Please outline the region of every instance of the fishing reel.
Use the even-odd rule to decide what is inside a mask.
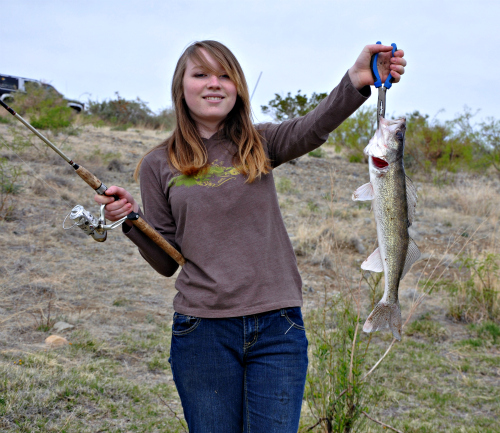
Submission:
[[[92,237],[95,241],[104,242],[107,237],[107,231],[112,230],[120,226],[127,218],[127,216],[111,224],[107,225],[104,215],[105,204],[100,206],[100,215],[98,219],[88,211],[82,205],[76,205],[66,217],[63,222],[63,229],[68,230],[76,226],[83,230],[88,235]],[[68,218],[75,223],[70,227],[65,227],[65,223]]]

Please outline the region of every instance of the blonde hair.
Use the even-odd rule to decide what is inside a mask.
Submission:
[[[260,135],[251,121],[251,113],[249,91],[241,66],[232,52],[226,46],[216,41],[206,40],[191,44],[184,52],[179,59],[174,74],[172,84],[172,100],[175,108],[176,122],[173,134],[162,143],[151,150],[139,161],[134,174],[136,181],[144,157],[151,152],[159,148],[165,148],[169,163],[179,172],[185,175],[194,175],[209,167],[207,151],[190,113],[184,98],[183,80],[188,58],[211,73],[216,73],[200,51],[202,48],[220,64],[236,87],[237,95],[234,107],[222,122],[219,134],[235,143],[238,147],[233,159],[233,164],[242,174],[247,176],[247,182],[251,182],[270,171],[270,164],[263,147]]]

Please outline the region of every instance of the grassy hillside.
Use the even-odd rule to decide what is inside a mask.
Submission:
[[[403,321],[410,317],[401,342],[395,344],[375,371],[362,380],[391,344],[390,334],[380,332],[370,337],[361,331],[363,322],[382,293],[382,281],[375,276],[361,273],[359,265],[376,247],[376,231],[369,204],[351,201],[351,193],[369,178],[366,164],[347,162],[350,156],[325,145],[319,157],[305,156],[294,165],[286,164],[274,172],[282,213],[295,250],[304,283],[304,306],[310,344],[310,374],[304,401],[301,431],[348,431],[377,432],[388,431],[365,415],[405,432],[500,432],[500,323],[498,227],[500,211],[499,181],[496,175],[449,174],[445,182],[433,182],[429,174],[413,177],[419,193],[416,221],[410,232],[424,255],[400,284]],[[64,230],[61,224],[74,205],[80,204],[97,214],[92,191],[63,160],[18,126],[7,121],[0,123],[3,159],[0,234],[3,253],[0,259],[0,431],[27,432],[187,432],[168,363],[174,280],[156,274],[119,230],[109,233],[106,243],[96,243],[77,228]],[[107,185],[120,184],[139,198],[139,188],[131,177],[139,157],[166,137],[166,132],[132,128],[122,131],[85,126],[76,128],[70,135],[47,133],[68,155],[97,175]],[[59,320],[74,326],[60,333],[72,344],[58,349],[49,348],[43,343]]]

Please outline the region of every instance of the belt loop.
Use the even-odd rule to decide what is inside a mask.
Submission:
[[[284,309],[281,309],[281,316],[285,316],[286,314],[286,309],[282,308]]]

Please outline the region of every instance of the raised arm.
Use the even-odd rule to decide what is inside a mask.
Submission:
[[[384,81],[390,73],[394,78],[394,82],[399,82],[406,63],[403,51],[399,50],[395,52],[395,57],[391,57],[391,46],[373,44],[365,47],[354,64],[343,77],[341,81],[323,101],[313,110],[304,116],[277,124],[270,124],[260,125],[259,128],[266,142],[273,167],[303,155],[321,145],[328,139],[328,135],[359,108],[371,95],[370,85],[375,84],[370,67],[370,60],[373,54],[380,53],[378,60],[378,69]]]

